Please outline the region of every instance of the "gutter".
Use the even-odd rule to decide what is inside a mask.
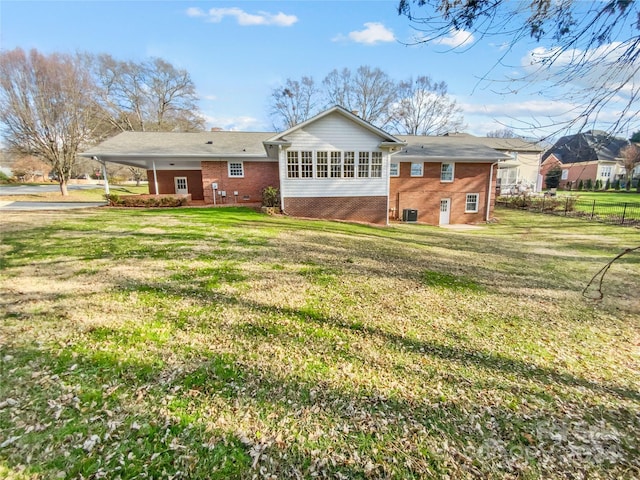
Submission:
[[[492,192],[493,176],[494,167],[496,166],[501,162],[497,161],[493,163],[492,162],[490,169],[490,175],[488,191],[487,198],[486,213],[486,217],[485,221],[488,222],[490,221],[490,209]]]

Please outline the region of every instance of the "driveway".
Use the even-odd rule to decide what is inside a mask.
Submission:
[[[0,201],[0,211],[22,211],[45,210],[63,210],[72,209],[93,208],[103,206],[107,204],[106,202],[31,202],[17,201],[13,202],[7,201]]]

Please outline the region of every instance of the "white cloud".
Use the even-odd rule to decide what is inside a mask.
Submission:
[[[205,113],[204,116],[208,128],[221,128],[225,131],[268,131],[272,128],[269,127],[262,121],[254,117],[249,116],[229,117],[210,115]]]
[[[456,48],[466,46],[474,42],[475,39],[472,33],[464,30],[458,30],[452,29],[447,36],[441,37],[433,40],[432,43],[449,47]]]
[[[281,12],[274,14],[262,11],[255,14],[248,13],[241,9],[236,7],[230,8],[212,8],[206,13],[199,8],[195,7],[191,7],[186,10],[187,16],[196,17],[206,17],[207,22],[220,23],[226,17],[234,17],[239,25],[244,26],[253,26],[257,25],[274,26],[280,26],[287,27],[296,23],[299,19],[294,15],[288,15]]]
[[[206,13],[201,9],[197,7],[191,7],[186,10],[186,14],[191,17],[201,17],[206,16]]]
[[[381,42],[392,42],[396,40],[394,33],[385,27],[382,23],[376,22],[368,22],[364,24],[365,29],[357,31],[350,32],[346,38],[342,35],[335,36],[333,40],[336,41],[350,40],[354,42],[370,45],[374,45]]]

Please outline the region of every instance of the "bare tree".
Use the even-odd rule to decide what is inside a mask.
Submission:
[[[108,55],[98,55],[94,61],[94,73],[100,89],[97,100],[105,113],[108,121],[117,131],[194,131],[203,130],[204,120],[198,111],[195,85],[186,70],[178,69],[163,59],[155,58],[145,62],[137,63],[129,61],[119,61]]]
[[[97,126],[95,105],[92,98],[94,83],[81,57],[58,54],[44,55],[33,49],[27,53],[19,49],[0,52],[0,119],[6,144],[13,150],[24,154],[36,156],[50,164],[59,181],[62,195],[68,195],[67,183],[79,149],[91,139]]]
[[[520,137],[515,133],[515,131],[509,128],[502,128],[504,129],[499,129],[488,132],[487,131],[486,137],[491,138],[516,138]]]
[[[299,80],[286,79],[284,87],[279,87],[273,90],[271,96],[272,101],[270,114],[275,128],[279,130],[285,130],[305,121],[313,116],[317,111],[320,93],[312,77],[304,76]]]
[[[399,99],[392,109],[393,122],[399,132],[411,135],[440,135],[450,131],[459,131],[463,126],[462,111],[457,105],[455,100],[450,98],[447,92],[447,86],[445,82],[434,82],[427,76],[419,76],[415,80],[411,79],[399,83],[398,88]]]
[[[634,143],[632,143],[625,147],[620,150],[620,154],[622,158],[623,165],[625,169],[626,185],[626,190],[630,190],[632,181],[632,176],[634,168],[638,165],[640,165],[640,147]]]
[[[580,129],[602,118],[603,108],[614,104],[619,112],[617,119],[610,124],[609,131],[621,131],[638,113],[637,101],[640,93],[640,82],[636,81],[640,68],[640,5],[636,2],[625,0],[596,1],[570,0],[557,1],[545,0],[526,2],[503,0],[399,0],[398,9],[422,34],[417,43],[428,42],[462,33],[461,38],[496,38],[508,47],[496,61],[494,68],[505,63],[508,55],[516,44],[531,38],[554,46],[550,48],[541,47],[533,51],[524,76],[512,79],[503,93],[530,88],[549,98],[549,84],[563,88],[562,99],[576,106],[570,113],[573,120],[555,125],[559,129],[573,127]]]
[[[382,128],[388,125],[392,118],[391,111],[392,107],[397,100],[397,85],[388,75],[378,68],[372,68],[368,66],[360,66],[354,74],[348,69],[331,71],[323,81],[326,96],[329,104],[340,105],[358,114],[363,119],[377,126]]]

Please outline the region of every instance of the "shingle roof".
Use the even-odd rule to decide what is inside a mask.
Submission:
[[[426,161],[430,160],[435,161],[447,160],[454,161],[474,161],[481,162],[503,160],[511,159],[511,156],[476,142],[470,142],[468,137],[420,136],[396,136],[407,143],[407,147],[403,147],[401,151],[395,154],[393,158],[400,161],[409,161],[413,159]]]
[[[440,137],[405,135],[397,135],[396,137],[403,140],[414,142],[410,139],[433,138],[447,138],[462,143],[470,145],[480,145],[501,151],[511,151],[537,153],[543,152],[544,148],[537,143],[520,138],[507,138],[479,137],[464,133],[458,133],[454,134],[450,134]]]
[[[609,136],[606,132],[596,130],[562,137],[549,149],[543,154],[542,159],[545,160],[548,156],[552,154],[564,164],[603,160],[608,161],[614,161],[621,156],[620,150],[629,144],[628,140],[622,138]]]
[[[248,132],[216,131],[214,132],[180,133],[174,132],[123,132],[82,153],[82,156],[151,156],[201,156],[205,157],[228,156],[267,156],[262,142],[275,134],[271,132]]]

